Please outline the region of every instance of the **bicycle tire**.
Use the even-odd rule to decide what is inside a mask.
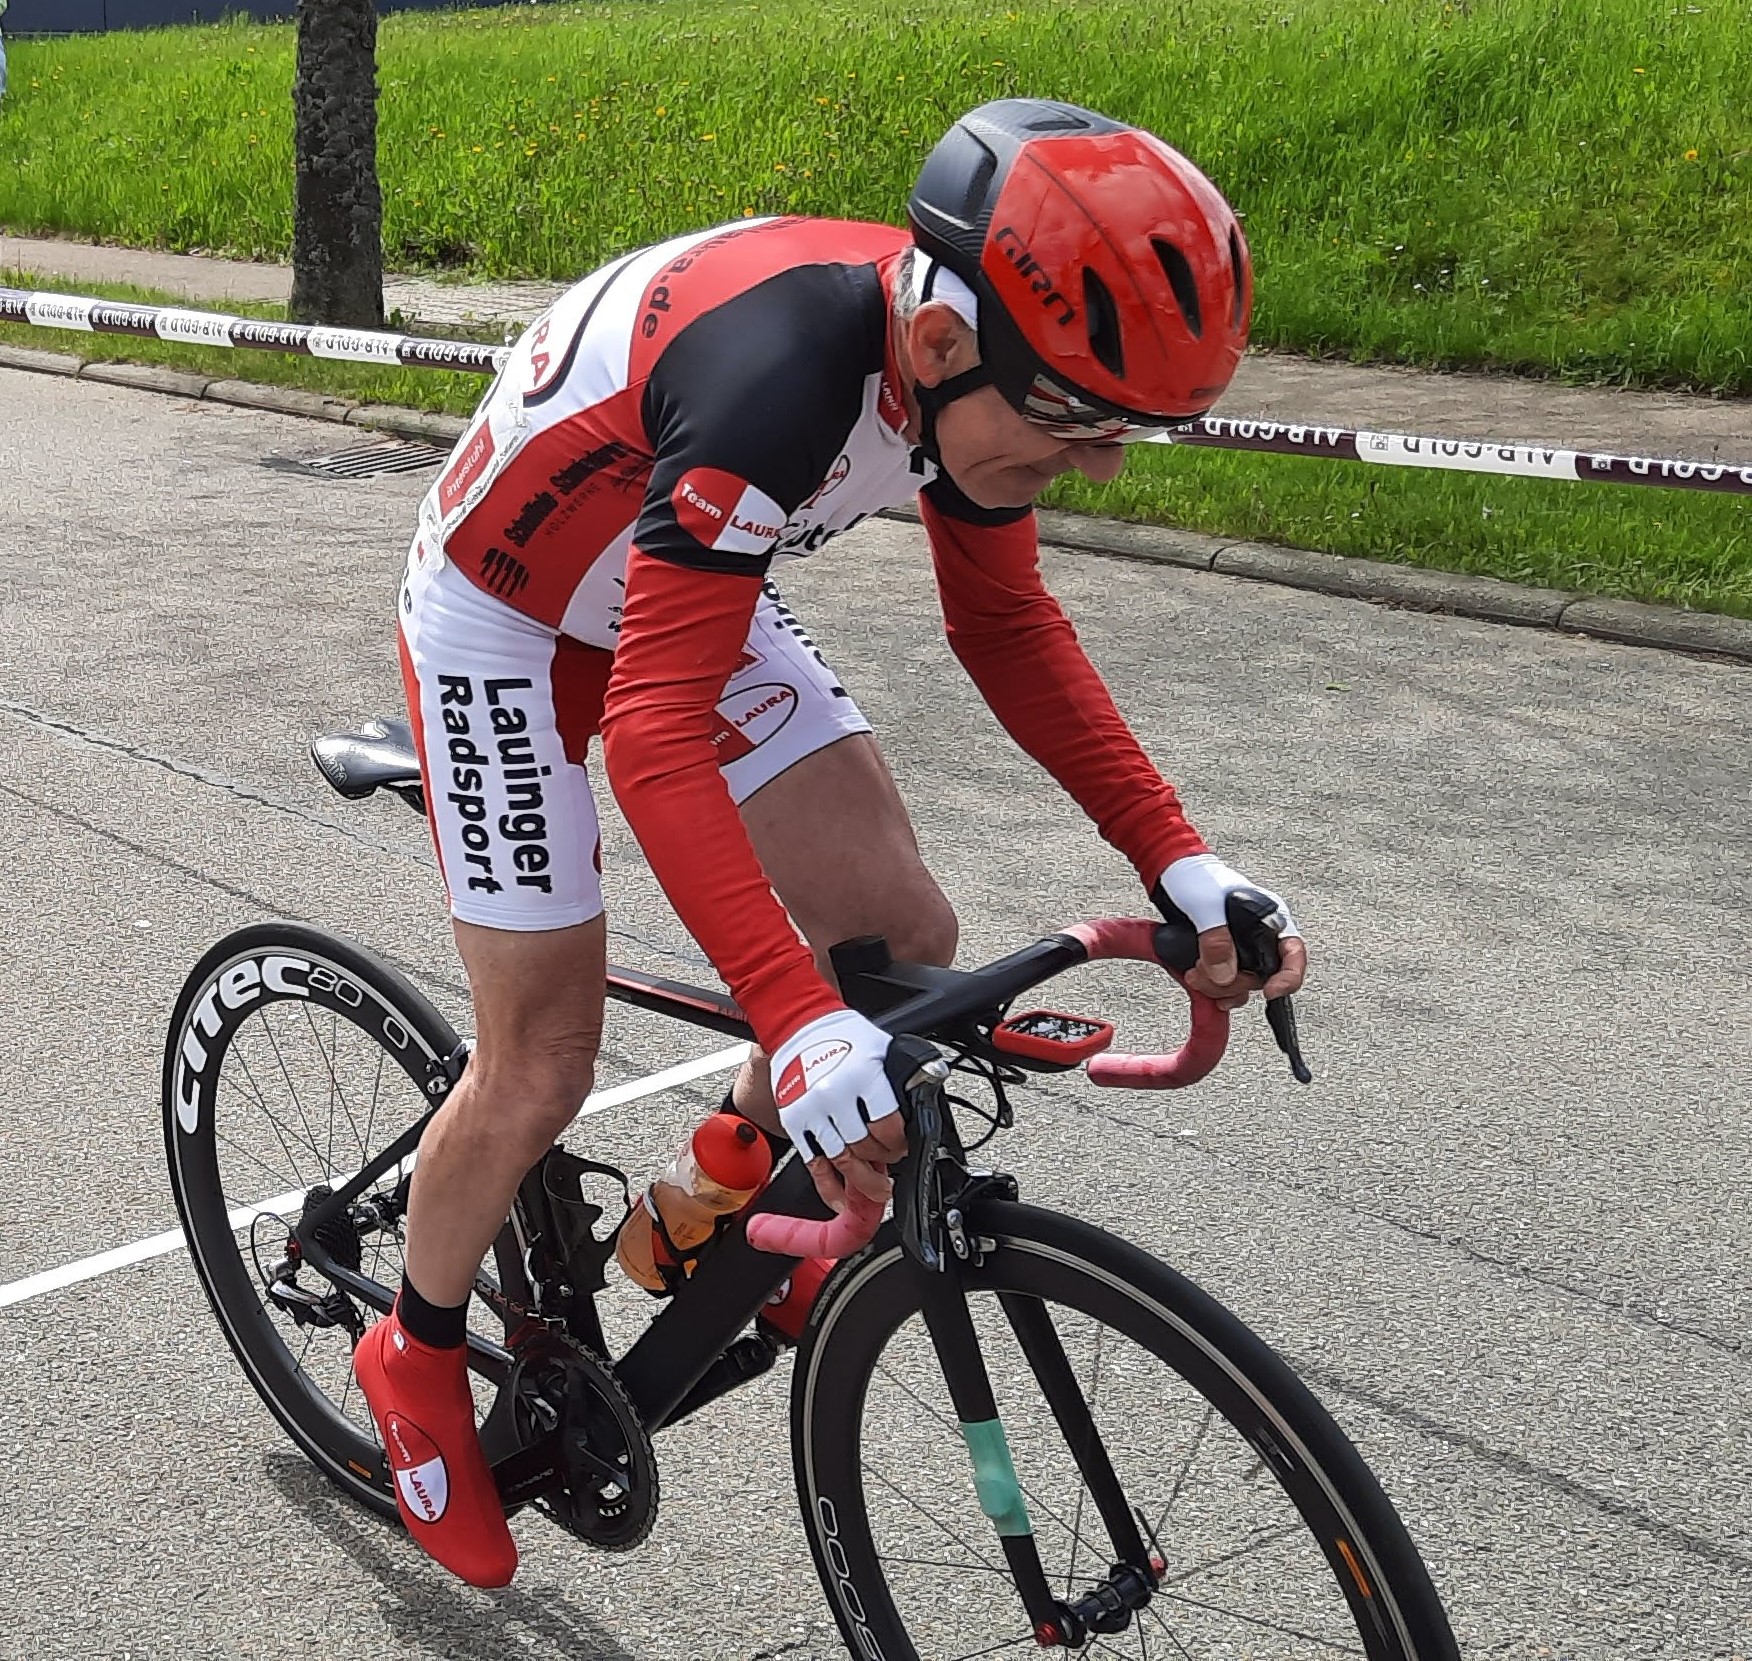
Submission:
[[[1244,1639],[1206,1648],[1176,1630],[1190,1598],[1171,1592],[1165,1571],[1149,1607],[1169,1635],[1159,1648],[1140,1636],[1097,1642],[1097,1652],[1215,1656],[1359,1653],[1378,1661],[1457,1661],[1455,1642],[1426,1568],[1396,1512],[1354,1446],[1275,1352],[1188,1279],[1134,1246],[1074,1219],[1023,1204],[983,1201],[969,1230],[996,1241],[981,1267],[962,1267],[971,1311],[1001,1312],[997,1292],[1072,1313],[1161,1364],[1206,1404],[1207,1428],[1219,1414],[1277,1483],[1271,1502],[1283,1510],[1299,1548],[1339,1617],[1354,1616],[1355,1630],[1328,1647],[1292,1648],[1281,1634],[1310,1638],[1287,1625],[1257,1652]],[[908,1631],[870,1519],[870,1496],[899,1486],[880,1474],[867,1483],[872,1385],[891,1350],[931,1354],[922,1328],[897,1337],[919,1310],[923,1272],[904,1254],[890,1225],[866,1251],[840,1265],[822,1290],[797,1356],[792,1389],[793,1452],[798,1495],[818,1574],[849,1652],[863,1661],[944,1661],[958,1647],[935,1631],[939,1608],[928,1604],[931,1632]],[[928,1497],[900,1513],[914,1531],[893,1562],[972,1571],[942,1604],[947,1621],[986,1585],[1022,1626],[1020,1637],[963,1652],[994,1655],[1038,1649],[1012,1582],[996,1586],[985,1570],[1008,1573],[991,1559],[963,1565],[918,1558],[919,1515],[956,1539],[941,1517],[944,1505],[957,1504],[980,1523],[967,1453],[954,1438],[952,1413],[938,1432],[960,1455],[944,1482],[923,1476],[904,1420],[883,1458],[892,1457]],[[934,1411],[928,1398],[902,1386],[903,1413],[927,1428]],[[1071,1548],[1074,1577],[1083,1507],[1079,1498]],[[1015,1441],[1014,1412],[998,1391],[1005,1427]],[[1173,1491],[1177,1500],[1199,1447],[1195,1443]],[[1163,1596],[1176,1596],[1174,1626],[1161,1613]],[[1318,1560],[1293,1525],[1298,1518],[1320,1550]],[[1258,1573],[1247,1570],[1271,1596],[1276,1584]],[[1244,1636],[1256,1616],[1236,1614]],[[1322,1559],[1336,1586],[1319,1579]]]
[[[397,1515],[385,1458],[369,1422],[351,1418],[315,1383],[287,1343],[291,1315],[269,1305],[239,1243],[221,1171],[219,1136],[227,1061],[247,1021],[281,1003],[296,1003],[317,1033],[316,1009],[332,1021],[337,1054],[342,1021],[376,1044],[380,1057],[387,1057],[407,1079],[407,1112],[379,1141],[366,1132],[359,1137],[362,1165],[367,1141],[387,1142],[429,1105],[440,1065],[459,1042],[449,1023],[404,977],[362,948],[293,922],[271,922],[244,927],[216,943],[193,968],[174,1007],[166,1047],[163,1076],[164,1135],[171,1185],[195,1270],[226,1339],[254,1389],[296,1444],[339,1487],[386,1518]],[[345,1098],[331,1058],[332,1087]],[[334,1164],[332,1115],[327,1164]],[[302,1157],[286,1155],[295,1177]],[[350,1372],[350,1344],[339,1364]],[[260,1216],[247,1225],[254,1243]],[[309,1135],[310,1159],[321,1154]],[[318,1181],[338,1173],[319,1170]]]

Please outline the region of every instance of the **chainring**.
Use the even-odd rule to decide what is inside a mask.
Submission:
[[[483,1444],[525,1448],[558,1430],[564,1480],[531,1503],[564,1530],[600,1549],[625,1552],[643,1543],[656,1523],[660,1482],[654,1449],[645,1426],[613,1369],[603,1358],[562,1331],[536,1327],[512,1347],[513,1367],[482,1429]]]

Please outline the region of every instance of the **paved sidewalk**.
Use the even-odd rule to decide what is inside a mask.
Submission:
[[[1692,395],[1581,387],[1506,375],[1441,373],[1313,360],[1289,354],[1255,353],[1249,356],[1222,407],[1222,413],[1305,423],[1641,454],[1752,462],[1752,399],[1716,399]],[[181,295],[208,305],[244,300],[284,303],[290,291],[290,267],[51,240],[17,238],[0,232],[0,269],[30,272],[45,286],[68,290],[88,282],[125,282]],[[540,283],[451,284],[415,276],[391,276],[385,284],[386,307],[429,327],[529,322],[562,286]],[[44,346],[57,344],[45,331]]]

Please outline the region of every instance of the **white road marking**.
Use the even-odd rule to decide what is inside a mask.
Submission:
[[[0,1286],[0,1309],[184,1248],[185,1240],[181,1227]],[[744,1043],[679,1064],[646,1077],[590,1094],[577,1116],[581,1119],[739,1065],[749,1055],[749,1046]],[[303,1189],[233,1209],[228,1215],[233,1228],[243,1227],[259,1214],[285,1212],[302,1204]]]

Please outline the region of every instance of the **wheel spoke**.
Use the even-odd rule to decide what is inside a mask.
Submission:
[[[978,1650],[965,1652],[950,1661],[979,1661],[979,1658],[1001,1653],[1021,1645],[1036,1647],[1031,1628],[1018,1636]]]
[[[281,1072],[303,1125],[309,1145],[318,1158],[322,1157],[318,1150],[316,1137],[310,1125],[296,1087],[287,1068],[272,1022],[264,1012],[263,1026]],[[325,1178],[328,1173],[326,1165],[318,1175]]]
[[[963,1573],[973,1570],[997,1575],[1007,1581],[1011,1578],[1008,1570],[988,1563],[954,1563],[947,1560],[926,1559],[882,1553],[877,1556],[879,1562],[915,1566],[941,1568]]]
[[[255,1093],[253,1097],[242,1090],[228,1072],[222,1069],[219,1081],[257,1109],[268,1121],[288,1161],[289,1172],[295,1185],[307,1187],[295,1155],[286,1141],[280,1120],[271,1112],[261,1091],[249,1069],[247,1057],[240,1046],[235,1046],[227,1056],[227,1062],[234,1057]],[[314,1158],[320,1159],[320,1153],[313,1141],[306,1141],[303,1145],[307,1146]]]
[[[897,1484],[882,1473],[866,1466],[866,1471],[936,1526],[953,1541],[979,1560],[980,1564],[1008,1578],[1008,1571],[995,1565],[975,1546],[921,1504]]]
[[[365,1132],[360,1141],[361,1165],[368,1163],[370,1142],[375,1128],[376,1115],[380,1097],[384,1066],[387,1059],[385,1051],[378,1046],[376,1069],[372,1087],[370,1105]]]
[[[287,1174],[270,1165],[229,1137],[215,1130],[215,1141],[234,1153],[242,1160],[258,1168],[272,1179],[274,1187],[278,1190],[288,1181]],[[226,1194],[227,1208],[252,1203],[235,1194]],[[294,1168],[290,1179],[294,1186],[301,1188],[305,1185],[299,1173]]]
[[[1298,1523],[1285,1525],[1265,1531],[1238,1548],[1206,1560],[1189,1569],[1163,1579],[1161,1586],[1180,1586],[1226,1563],[1238,1561],[1252,1555],[1263,1546],[1278,1540],[1299,1536],[1302,1532],[1302,1525]]]
[[[1361,1655],[1366,1653],[1361,1647],[1338,1643],[1329,1638],[1219,1605],[1209,1603],[1174,1592],[1157,1592],[1158,1599],[1210,1612],[1218,1613],[1245,1624],[1320,1645],[1337,1653]],[[1153,1601],[1147,1608],[1166,1629],[1166,1624]]]
[[[1207,1406],[1206,1412],[1169,1496],[1151,1532],[1158,1540],[1174,1506],[1183,1490],[1186,1478],[1190,1471],[1200,1448],[1216,1416],[1215,1406]]]
[[[943,1412],[899,1378],[885,1365],[880,1365],[878,1371],[906,1395],[935,1422],[952,1433],[957,1447],[965,1450],[965,1444],[958,1422]],[[1069,1524],[1028,1485],[1019,1482],[1022,1491],[1040,1512],[1068,1533],[1073,1532]]]

